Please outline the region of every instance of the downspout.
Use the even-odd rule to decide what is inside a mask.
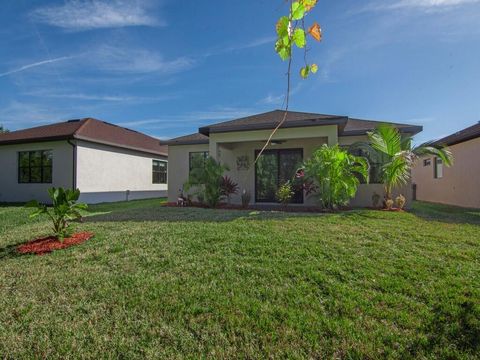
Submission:
[[[70,140],[67,140],[68,144],[69,144],[72,146],[73,150],[72,152],[73,156],[72,161],[73,167],[72,176],[73,174],[72,181],[72,188],[74,191],[77,187],[76,185],[77,171],[77,145]]]

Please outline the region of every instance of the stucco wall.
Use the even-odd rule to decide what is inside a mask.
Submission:
[[[77,141],[77,186],[82,192],[81,201],[92,203],[127,200],[127,189],[130,193],[128,199],[148,198],[167,196],[167,184],[152,184],[152,160],[166,160],[166,158],[125,149],[82,141]]]
[[[189,172],[189,152],[198,152],[209,151],[209,144],[202,144],[200,145],[191,145],[169,146],[169,152],[168,191],[168,202],[176,202],[178,198],[179,193],[183,187],[183,184],[187,181]]]
[[[73,148],[65,141],[59,141],[57,142],[48,142],[0,146],[0,202],[25,202],[34,199],[43,202],[49,202],[47,190],[51,187],[60,187],[71,188],[73,183]],[[36,150],[53,150],[52,184],[18,184],[18,152],[23,151],[33,151]]]
[[[203,145],[183,145],[169,146],[170,169],[169,174],[169,202],[177,202],[179,190],[188,178],[189,152],[206,151],[214,151],[218,160],[222,163],[228,165],[230,169],[226,174],[239,184],[240,193],[231,197],[231,202],[237,204],[241,203],[241,191],[245,189],[250,192],[252,199],[252,204],[255,200],[255,171],[253,163],[255,156],[255,151],[262,148],[264,141],[252,141],[234,142],[238,137],[225,134],[217,134],[213,137],[217,140],[212,148],[212,143]],[[292,149],[301,148],[305,159],[309,158],[315,149],[328,142],[333,136],[330,129],[324,129],[323,136],[314,137],[306,137],[298,139],[287,139],[283,136],[283,143],[276,145],[271,145],[268,149]],[[352,200],[351,205],[360,207],[371,206],[372,202],[371,197],[375,191],[383,197],[383,187],[380,183],[370,185],[360,185],[356,198]],[[358,141],[367,141],[367,136],[354,136],[356,137],[332,138],[342,145],[348,145]],[[238,170],[236,162],[239,156],[247,156],[250,165],[248,170]],[[407,203],[411,205],[411,185],[399,191],[407,198]],[[317,205],[316,199],[312,196],[305,198],[304,205]],[[252,134],[245,134],[241,136],[246,139],[257,136],[260,132],[252,132]],[[307,132],[303,131],[302,135],[307,136]],[[303,128],[305,129],[316,130],[311,128]]]
[[[412,180],[417,186],[417,199],[420,200],[447,204],[465,207],[480,208],[480,137],[472,140],[451,146],[450,149],[454,157],[454,163],[452,167],[443,166],[443,178],[437,179],[434,178],[434,164],[433,157],[425,157],[419,160],[416,164],[412,173]],[[431,158],[431,166],[423,166],[423,159]]]

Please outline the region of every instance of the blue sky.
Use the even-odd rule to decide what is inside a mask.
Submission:
[[[160,138],[167,138],[195,132],[199,126],[282,107],[286,66],[273,51],[275,21],[287,11],[284,0],[201,1],[149,0],[69,0],[63,1],[3,0],[0,15],[0,122],[12,130],[75,118],[94,117],[138,130]],[[319,73],[307,80],[301,80],[295,67],[291,105],[292,110],[344,115],[354,117],[412,123],[425,126],[417,141],[437,138],[480,121],[480,0],[319,0],[318,7],[308,16],[308,21],[316,20],[323,26],[324,42],[311,44],[309,59],[319,65]]]

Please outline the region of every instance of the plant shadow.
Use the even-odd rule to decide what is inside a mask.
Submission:
[[[20,242],[20,243],[8,245],[4,247],[0,248],[0,261],[10,259],[21,257],[26,255],[17,251],[17,248],[21,245],[25,243],[26,242]]]
[[[425,220],[432,221],[437,221],[446,223],[461,224],[480,225],[480,209],[472,209],[440,204],[416,201],[413,206],[410,212],[416,216]]]
[[[248,220],[261,220],[284,219],[293,216],[304,216],[321,215],[323,214],[299,213],[289,213],[277,211],[243,210],[209,209],[189,207],[172,207],[159,206],[148,208],[116,211],[99,214],[93,214],[85,216],[83,221],[87,223],[92,222],[138,222],[153,221],[176,222],[225,222],[234,221],[239,219]]]

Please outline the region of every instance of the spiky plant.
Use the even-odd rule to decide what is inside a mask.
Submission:
[[[368,133],[369,142],[360,142],[353,145],[354,148],[361,148],[368,153],[370,158],[374,158],[378,162],[384,163],[381,169],[381,178],[384,185],[385,196],[385,200],[392,200],[392,195],[393,189],[407,184],[411,176],[411,170],[415,162],[420,156],[429,155],[435,156],[441,159],[446,166],[450,166],[453,162],[453,158],[450,151],[447,147],[430,142],[427,142],[417,146],[413,146],[413,140],[411,136],[402,135],[396,127],[387,124],[383,124],[373,131]]]

